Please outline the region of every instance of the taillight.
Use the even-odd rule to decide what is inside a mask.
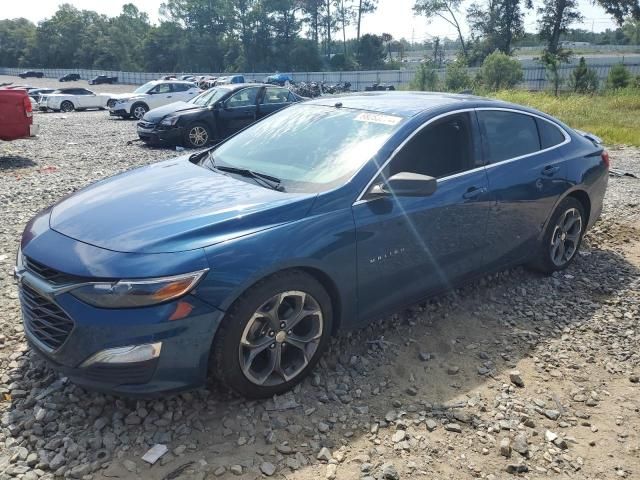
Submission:
[[[32,117],[33,113],[32,109],[32,105],[29,97],[27,96],[23,98],[23,103],[25,111],[25,115],[28,117]]]
[[[604,150],[602,151],[601,157],[604,163],[608,170],[610,167],[610,160],[608,151]]]

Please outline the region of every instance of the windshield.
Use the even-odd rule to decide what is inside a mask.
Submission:
[[[135,89],[133,93],[139,93],[137,94],[143,93],[147,93],[154,85],[155,87],[155,82],[151,81]]]
[[[249,170],[275,177],[281,180],[287,191],[317,192],[338,186],[349,178],[364,164],[373,157],[403,121],[402,117],[351,109],[312,105],[294,105],[271,116],[233,137],[212,152],[216,166],[226,165]]]
[[[189,100],[189,102],[199,106],[207,106],[212,105],[223,97],[229,90],[227,89],[216,88],[212,88],[207,90],[201,94]]]

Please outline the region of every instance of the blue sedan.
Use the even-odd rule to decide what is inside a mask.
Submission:
[[[548,115],[516,105],[471,96],[393,92],[321,98],[283,109],[208,150],[141,168],[93,184],[35,216],[25,228],[16,267],[26,336],[33,350],[79,385],[125,395],[141,396],[202,386],[211,373],[232,389],[248,397],[267,397],[289,390],[312,370],[332,335],[342,329],[361,327],[372,319],[485,274],[523,263],[548,274],[565,268],[575,259],[584,234],[600,216],[608,178],[609,157],[596,137],[572,129]]]

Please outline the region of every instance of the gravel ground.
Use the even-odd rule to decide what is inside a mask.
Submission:
[[[11,275],[20,234],[26,221],[39,210],[83,186],[113,173],[176,155],[173,151],[126,144],[135,137],[134,122],[110,119],[106,112],[75,112],[68,114],[36,114],[42,132],[39,139],[0,144],[0,206],[0,479],[151,479],[258,478],[266,476],[289,479],[506,478],[640,478],[640,326],[640,179],[611,178],[603,218],[587,237],[579,259],[565,273],[551,277],[538,276],[519,268],[487,277],[452,294],[402,311],[361,331],[345,333],[335,340],[312,377],[287,395],[263,402],[249,402],[230,396],[213,383],[201,390],[151,401],[133,401],[85,391],[56,376],[29,353],[23,337],[16,289]],[[640,149],[612,148],[613,166],[640,175]],[[152,468],[140,457],[157,442],[170,449]]]

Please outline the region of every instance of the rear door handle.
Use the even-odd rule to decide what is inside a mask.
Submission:
[[[464,200],[465,199],[473,199],[477,197],[483,193],[486,192],[486,188],[482,187],[477,187],[473,186],[475,187],[470,187],[463,195]]]
[[[541,172],[542,175],[548,176],[552,176],[559,171],[560,167],[559,166],[547,165]]]

